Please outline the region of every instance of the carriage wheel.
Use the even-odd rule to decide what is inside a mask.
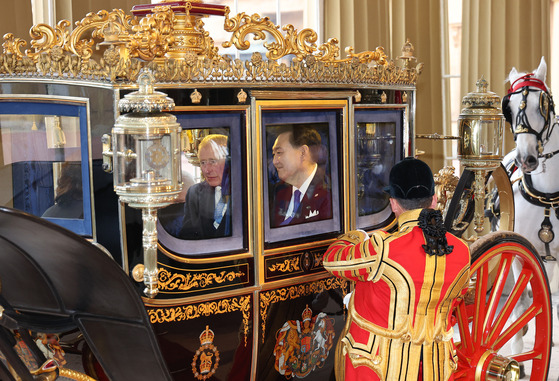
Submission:
[[[455,338],[458,358],[458,368],[455,374],[455,379],[480,380],[505,380],[507,371],[516,366],[514,360],[524,365],[530,380],[546,380],[548,371],[551,351],[552,333],[550,292],[544,267],[538,254],[531,244],[520,235],[510,232],[495,232],[478,239],[470,248],[472,255],[470,290],[455,309],[453,315],[455,332],[461,337]],[[517,353],[512,353],[510,342],[516,334],[525,332],[523,349]],[[518,263],[521,270],[517,282],[511,282],[513,261]],[[531,294],[526,304],[520,302],[522,293]],[[517,319],[511,322],[514,310],[517,315]],[[512,287],[505,287],[508,277]],[[503,377],[494,377],[500,373]],[[524,327],[528,327],[527,334]]]
[[[487,212],[492,216],[492,220],[499,219],[499,231],[514,231],[514,198],[510,181],[506,170],[502,165],[493,171],[487,174],[485,181],[486,185],[486,204]],[[475,185],[474,181],[475,175],[474,171],[465,169],[462,174],[455,190],[454,195],[448,206],[445,219],[445,227],[448,231],[457,236],[462,237],[470,227],[474,216],[474,189]],[[498,196],[498,205],[495,204]]]

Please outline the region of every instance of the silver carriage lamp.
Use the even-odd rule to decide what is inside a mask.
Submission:
[[[158,292],[157,243],[157,209],[167,206],[176,199],[182,188],[180,150],[180,136],[181,128],[173,115],[161,111],[174,109],[174,101],[163,93],[154,91],[154,78],[150,71],[143,71],[138,78],[139,90],[126,95],[119,102],[120,113],[127,113],[119,116],[112,131],[112,138],[107,135],[103,136],[104,169],[109,172],[113,170],[114,188],[121,201],[142,210],[144,266],[143,279],[146,286],[144,294],[152,299]]]
[[[476,82],[477,90],[466,95],[462,101],[463,108],[459,117],[459,126],[460,142],[458,155],[459,159],[466,169],[472,170],[475,174],[474,195],[475,205],[474,228],[477,233],[483,232],[484,216],[485,180],[487,172],[498,168],[503,157],[504,147],[503,130],[505,119],[500,109],[501,99],[497,94],[487,91],[488,83],[483,77]]]

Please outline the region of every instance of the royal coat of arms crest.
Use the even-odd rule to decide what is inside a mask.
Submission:
[[[334,327],[334,321],[322,312],[313,317],[311,309],[307,305],[302,314],[302,321],[296,320],[290,320],[284,323],[281,329],[276,332],[276,344],[274,349],[275,363],[275,369],[287,378],[295,377],[300,378],[304,378],[315,369],[323,366],[333,345],[333,341],[335,334]]]

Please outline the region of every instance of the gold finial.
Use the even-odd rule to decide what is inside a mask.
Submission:
[[[406,59],[415,58],[413,55],[414,53],[414,48],[409,39],[408,37],[406,40],[406,42],[402,48],[402,56],[398,58]]]
[[[483,74],[482,77],[476,82],[477,92],[480,93],[485,93],[487,92],[488,82],[485,80]]]
[[[405,62],[405,66],[409,69],[411,65],[411,61],[417,60],[415,56],[414,58],[414,47],[411,43],[409,39],[407,37],[406,42],[402,48],[402,55],[398,58],[403,60]]]
[[[148,70],[143,70],[138,77],[138,81],[139,88],[138,93],[142,95],[154,94],[154,85],[155,79],[152,73]]]

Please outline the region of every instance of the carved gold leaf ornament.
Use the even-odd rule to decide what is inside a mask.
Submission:
[[[185,321],[207,316],[237,312],[241,312],[242,316],[244,337],[244,344],[247,345],[248,335],[250,327],[249,326],[252,308],[251,296],[240,296],[213,301],[189,305],[165,308],[148,308],[147,311],[151,324],[161,323]]]
[[[204,288],[216,283],[220,284],[226,282],[232,282],[236,279],[242,278],[246,274],[240,271],[222,271],[218,273],[202,273],[188,272],[184,274],[172,273],[164,268],[159,268],[159,289],[162,291],[186,291],[197,288]]]
[[[412,67],[413,46],[407,43],[403,57],[406,67],[399,67],[389,60],[381,46],[373,51],[355,53],[351,47],[346,49],[347,57],[339,59],[338,39],[332,38],[317,47],[317,33],[308,28],[298,32],[292,25],[276,26],[268,18],[257,15],[248,16],[244,12],[229,18],[229,10],[226,6],[224,28],[232,36],[224,45],[243,50],[250,48],[249,35],[258,40],[263,40],[267,59],[257,52],[247,62],[219,54],[209,33],[203,29],[202,15],[181,12],[175,13],[170,6],[158,6],[142,17],[133,17],[120,10],[91,12],[71,30],[69,21],[62,20],[54,28],[42,23],[32,27],[30,48],[22,52],[27,42],[8,33],[4,37],[0,59],[0,77],[16,76],[75,79],[129,83],[135,82],[139,72],[144,67],[151,68],[158,82],[205,83],[233,82],[263,84],[270,82],[331,84],[415,84],[423,64]],[[278,62],[286,57],[288,62]]]
[[[264,291],[260,293],[260,314],[261,320],[262,342],[265,342],[266,324],[268,313],[268,309],[270,305],[278,302],[297,299],[301,297],[321,293],[319,292],[335,289],[342,289],[345,295],[349,292],[349,281],[334,277],[312,282],[268,291]]]
[[[292,272],[301,270],[300,265],[300,256],[290,258],[286,259],[282,262],[273,264],[269,267],[269,271],[273,272],[277,271],[282,272]]]
[[[323,259],[323,253],[321,252],[315,252],[313,253],[314,257],[314,267],[322,267]]]

